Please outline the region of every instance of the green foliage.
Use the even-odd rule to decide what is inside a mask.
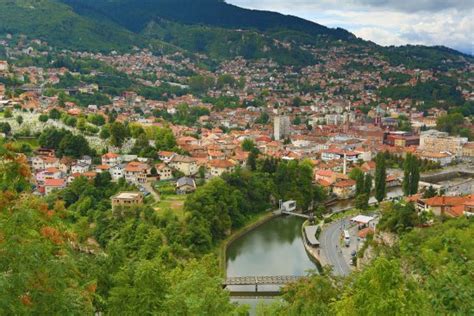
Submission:
[[[424,101],[423,109],[427,109],[434,106],[442,107],[447,109],[450,106],[461,106],[465,102],[461,94],[457,89],[458,83],[456,79],[448,77],[442,77],[435,81],[418,82],[415,86],[408,86],[402,85],[385,87],[380,90],[380,95],[382,98],[401,99],[408,98],[419,101]]]
[[[447,47],[437,46],[429,47],[418,45],[406,45],[397,47],[393,46],[380,49],[382,54],[389,62],[393,66],[403,65],[404,66],[411,69],[434,69],[444,71],[446,71],[450,68],[462,68],[465,64],[465,58],[469,58],[469,57]]]
[[[5,109],[4,113],[3,114],[4,118],[12,118],[13,116],[12,111],[9,109]]]
[[[399,85],[403,84],[407,82],[411,79],[411,76],[407,74],[396,72],[390,72],[388,73],[382,73],[381,76],[382,79],[390,82],[390,84]]]
[[[386,168],[385,157],[383,153],[378,153],[376,159],[375,181],[375,196],[378,202],[382,202],[386,195]]]
[[[171,129],[169,128],[157,128],[155,132],[155,146],[158,151],[175,151],[177,150],[177,146],[176,139]]]
[[[427,229],[416,229],[403,236],[400,242],[400,255],[410,268],[412,274],[419,275],[421,280],[425,280],[420,284],[429,294],[429,301],[436,314],[449,314],[466,315],[471,313],[474,309],[474,302],[468,298],[474,296],[474,290],[472,286],[474,279],[473,269],[474,265],[474,221],[463,218],[450,220]]]
[[[38,119],[39,119],[40,122],[44,123],[48,121],[49,117],[49,116],[45,114],[41,114]]]
[[[112,145],[119,147],[121,147],[123,143],[129,136],[129,131],[127,126],[119,122],[113,122],[108,128],[110,135],[110,140]]]
[[[251,151],[248,156],[247,160],[247,164],[248,168],[252,171],[255,171],[257,168],[257,155],[256,151]]]
[[[60,111],[56,109],[52,108],[54,109],[50,110],[49,114],[49,118],[55,120],[56,120],[60,119],[61,115]]]
[[[253,151],[253,150],[257,149],[256,146],[255,142],[251,139],[248,139],[248,138],[243,141],[241,146],[244,151],[249,152]]]
[[[437,125],[437,129],[448,133],[451,135],[458,135],[472,139],[473,135],[471,133],[469,129],[464,128],[465,120],[462,113],[455,112],[450,114],[445,115],[438,118],[436,123]]]
[[[7,122],[0,122],[0,132],[5,134],[8,135],[11,131],[11,127],[9,123]]]
[[[75,135],[70,132],[63,129],[50,128],[46,128],[40,135],[38,141],[41,146],[46,148],[55,149],[57,157],[68,156],[78,158],[82,157],[84,155],[89,155],[94,154],[90,147],[86,139],[81,135]]]
[[[32,0],[14,0],[0,2],[0,33],[28,34],[28,36],[41,39],[56,47],[79,50],[85,50],[108,51],[115,49],[122,49],[133,45],[138,42],[130,32],[118,26],[109,20],[105,19],[97,19],[93,14],[89,17],[81,16],[73,12],[70,7],[57,1],[43,0],[36,1]]]
[[[263,111],[260,115],[258,119],[256,120],[255,121],[256,124],[267,124],[269,122],[270,118],[267,112]]]
[[[419,160],[415,156],[410,153],[408,153],[405,159],[404,166],[404,177],[402,185],[404,194],[407,196],[415,194],[418,192],[418,187],[420,176]]]
[[[405,205],[399,203],[395,204],[389,204],[384,210],[383,208],[382,217],[377,227],[382,230],[385,230],[401,234],[412,229],[417,225],[421,224],[421,219],[418,215],[416,210],[413,204],[409,203]]]
[[[357,195],[355,201],[355,207],[360,210],[367,210],[369,206],[368,201],[369,203],[369,195],[366,193],[361,193]]]
[[[43,315],[60,314],[72,314],[93,313],[92,301],[94,293],[90,289],[94,282],[80,267],[77,258],[68,243],[69,234],[68,229],[57,214],[52,211],[48,211],[47,206],[37,198],[30,196],[24,199],[9,201],[2,195],[0,209],[0,228],[2,239],[0,246],[0,270],[9,272],[1,275],[2,292],[0,302],[0,314],[39,314]]]
[[[279,198],[285,200],[296,200],[299,209],[307,210],[315,199],[315,188],[312,184],[312,166],[307,162],[290,161],[288,162],[280,162],[277,167],[274,177],[278,195]]]
[[[405,276],[402,272],[399,261],[393,260],[389,260],[385,258],[377,258],[369,267],[356,276],[344,292],[341,298],[333,304],[334,312],[338,315],[431,315],[432,311],[426,295],[418,286],[418,282],[410,276]]]
[[[330,275],[322,274],[324,275],[313,274],[306,280],[299,281],[284,288],[282,297],[285,303],[275,303],[275,306],[264,308],[256,314],[261,315],[332,315],[331,304],[339,295],[340,289],[336,286],[338,282],[337,279]]]

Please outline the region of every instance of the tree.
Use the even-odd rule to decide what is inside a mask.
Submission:
[[[270,118],[267,112],[262,112],[259,117],[255,122],[257,124],[266,124],[268,123]]]
[[[255,151],[251,151],[248,156],[247,163],[248,168],[252,171],[255,171],[257,167],[257,153]]]
[[[292,106],[295,107],[299,107],[303,104],[303,100],[299,97],[294,97],[296,98],[293,98],[292,102]]]
[[[115,122],[110,125],[109,130],[111,136],[111,140],[110,140],[112,145],[117,147],[121,147],[126,138],[128,137],[129,133],[128,128],[123,124],[119,122]]]
[[[356,196],[358,196],[361,194],[365,193],[365,178],[363,173],[362,173],[358,175],[356,179]]]
[[[94,309],[92,303],[95,293],[96,283],[81,268],[79,262],[75,260],[77,253],[70,248],[67,238],[68,233],[62,220],[58,215],[48,209],[44,202],[28,193],[21,199],[8,199],[0,192],[0,230],[2,234],[0,265],[2,271],[8,271],[8,275],[1,276],[2,291],[0,303],[0,310],[3,315],[19,315],[34,314],[39,315],[92,314]],[[58,253],[62,259],[58,261]]]
[[[385,155],[382,153],[378,153],[376,157],[375,183],[375,196],[378,202],[379,202],[383,201],[386,195],[386,174]]]
[[[336,301],[333,305],[333,310],[332,314],[343,315],[433,315],[425,293],[419,289],[418,284],[410,275],[405,275],[401,270],[400,263],[396,260],[389,260],[386,258],[382,257],[376,259],[368,268],[354,278],[350,285],[345,289],[340,300]]]
[[[4,114],[4,118],[12,118],[13,116],[12,111],[9,109],[5,109]]]
[[[20,115],[19,114],[16,118],[16,121],[20,126],[23,122],[23,117]]]
[[[253,140],[251,139],[246,138],[242,143],[242,145],[241,146],[244,151],[250,152],[255,149],[256,149],[256,146]]]
[[[430,185],[428,189],[423,193],[423,198],[429,198],[434,197],[438,195],[438,193],[436,189],[434,189],[434,187]]]
[[[167,151],[172,151],[176,150],[176,148],[177,144],[176,139],[171,129],[167,127],[162,127],[164,128],[157,128],[155,131],[155,145],[157,150],[160,151],[164,150]]]
[[[373,180],[371,175],[370,174],[366,174],[365,176],[364,185],[364,193],[368,195],[370,197],[371,192],[372,190]]]
[[[49,114],[49,118],[54,119],[52,120],[56,120],[60,119],[61,115],[61,112],[58,110],[54,108],[51,110],[50,110]]]
[[[420,163],[416,156],[415,156],[410,153],[408,153],[404,163],[404,177],[402,186],[405,195],[407,196],[415,194],[418,192],[418,188],[420,175],[419,168]]]
[[[106,140],[104,139],[108,139],[111,135],[110,134],[110,129],[106,126],[102,127],[102,128],[99,134],[99,136],[100,138]]]
[[[355,207],[358,209],[362,210],[366,210],[369,206],[368,204],[369,200],[369,195],[366,193],[360,193],[360,194],[356,196],[355,203]]]
[[[11,131],[11,127],[9,123],[7,122],[0,122],[0,132],[6,134],[4,135],[8,135]]]
[[[44,114],[41,114],[38,119],[39,121],[44,123],[48,121],[49,118],[48,115]]]
[[[165,274],[165,269],[159,260],[142,260],[135,263],[126,265],[113,277],[114,285],[110,291],[108,303],[108,312],[115,315],[122,314],[138,314],[142,315],[149,314],[164,314],[163,305],[165,303],[166,293],[169,284]]]
[[[289,285],[283,288],[282,298],[285,302],[285,304],[279,304],[273,307],[273,306],[268,305],[263,308],[266,313],[261,313],[261,315],[332,315],[331,304],[340,295],[340,288],[337,287],[337,282],[336,278],[329,274],[322,274],[324,275],[312,274],[307,278]],[[277,310],[270,310],[276,307]]]
[[[350,179],[354,180],[356,182],[359,177],[359,176],[364,174],[362,170],[361,169],[356,167],[357,168],[352,168],[348,175]]]
[[[411,203],[404,205],[398,203],[396,204],[389,204],[386,208],[382,210],[382,217],[378,225],[379,229],[401,234],[412,229],[412,228],[421,223],[421,221],[413,204]]]

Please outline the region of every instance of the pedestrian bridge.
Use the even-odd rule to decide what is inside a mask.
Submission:
[[[295,282],[302,278],[302,276],[247,276],[243,277],[231,277],[226,279],[223,286],[236,285],[284,285],[290,283]]]
[[[275,209],[274,214],[279,215],[283,215],[281,214],[294,216],[301,217],[307,219],[311,218],[310,217],[310,216],[305,214],[293,212],[291,211],[280,210],[276,210]]]
[[[304,276],[247,276],[243,277],[230,277],[226,279],[223,283],[223,287],[226,288],[229,286],[255,286],[255,292],[249,292],[248,290],[242,291],[237,290],[233,289],[227,289],[232,293],[240,293],[242,296],[246,293],[255,294],[259,293],[258,286],[261,285],[274,285],[281,286],[298,281],[300,279]],[[279,288],[276,290],[269,291],[267,290],[260,294],[275,294],[280,292]]]

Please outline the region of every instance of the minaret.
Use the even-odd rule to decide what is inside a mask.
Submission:
[[[347,173],[347,158],[346,153],[344,153],[344,157],[343,170],[343,174],[346,175]]]

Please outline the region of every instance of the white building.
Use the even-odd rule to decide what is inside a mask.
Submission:
[[[286,115],[276,115],[274,119],[274,136],[275,140],[281,140],[289,136],[291,132],[290,118]]]

